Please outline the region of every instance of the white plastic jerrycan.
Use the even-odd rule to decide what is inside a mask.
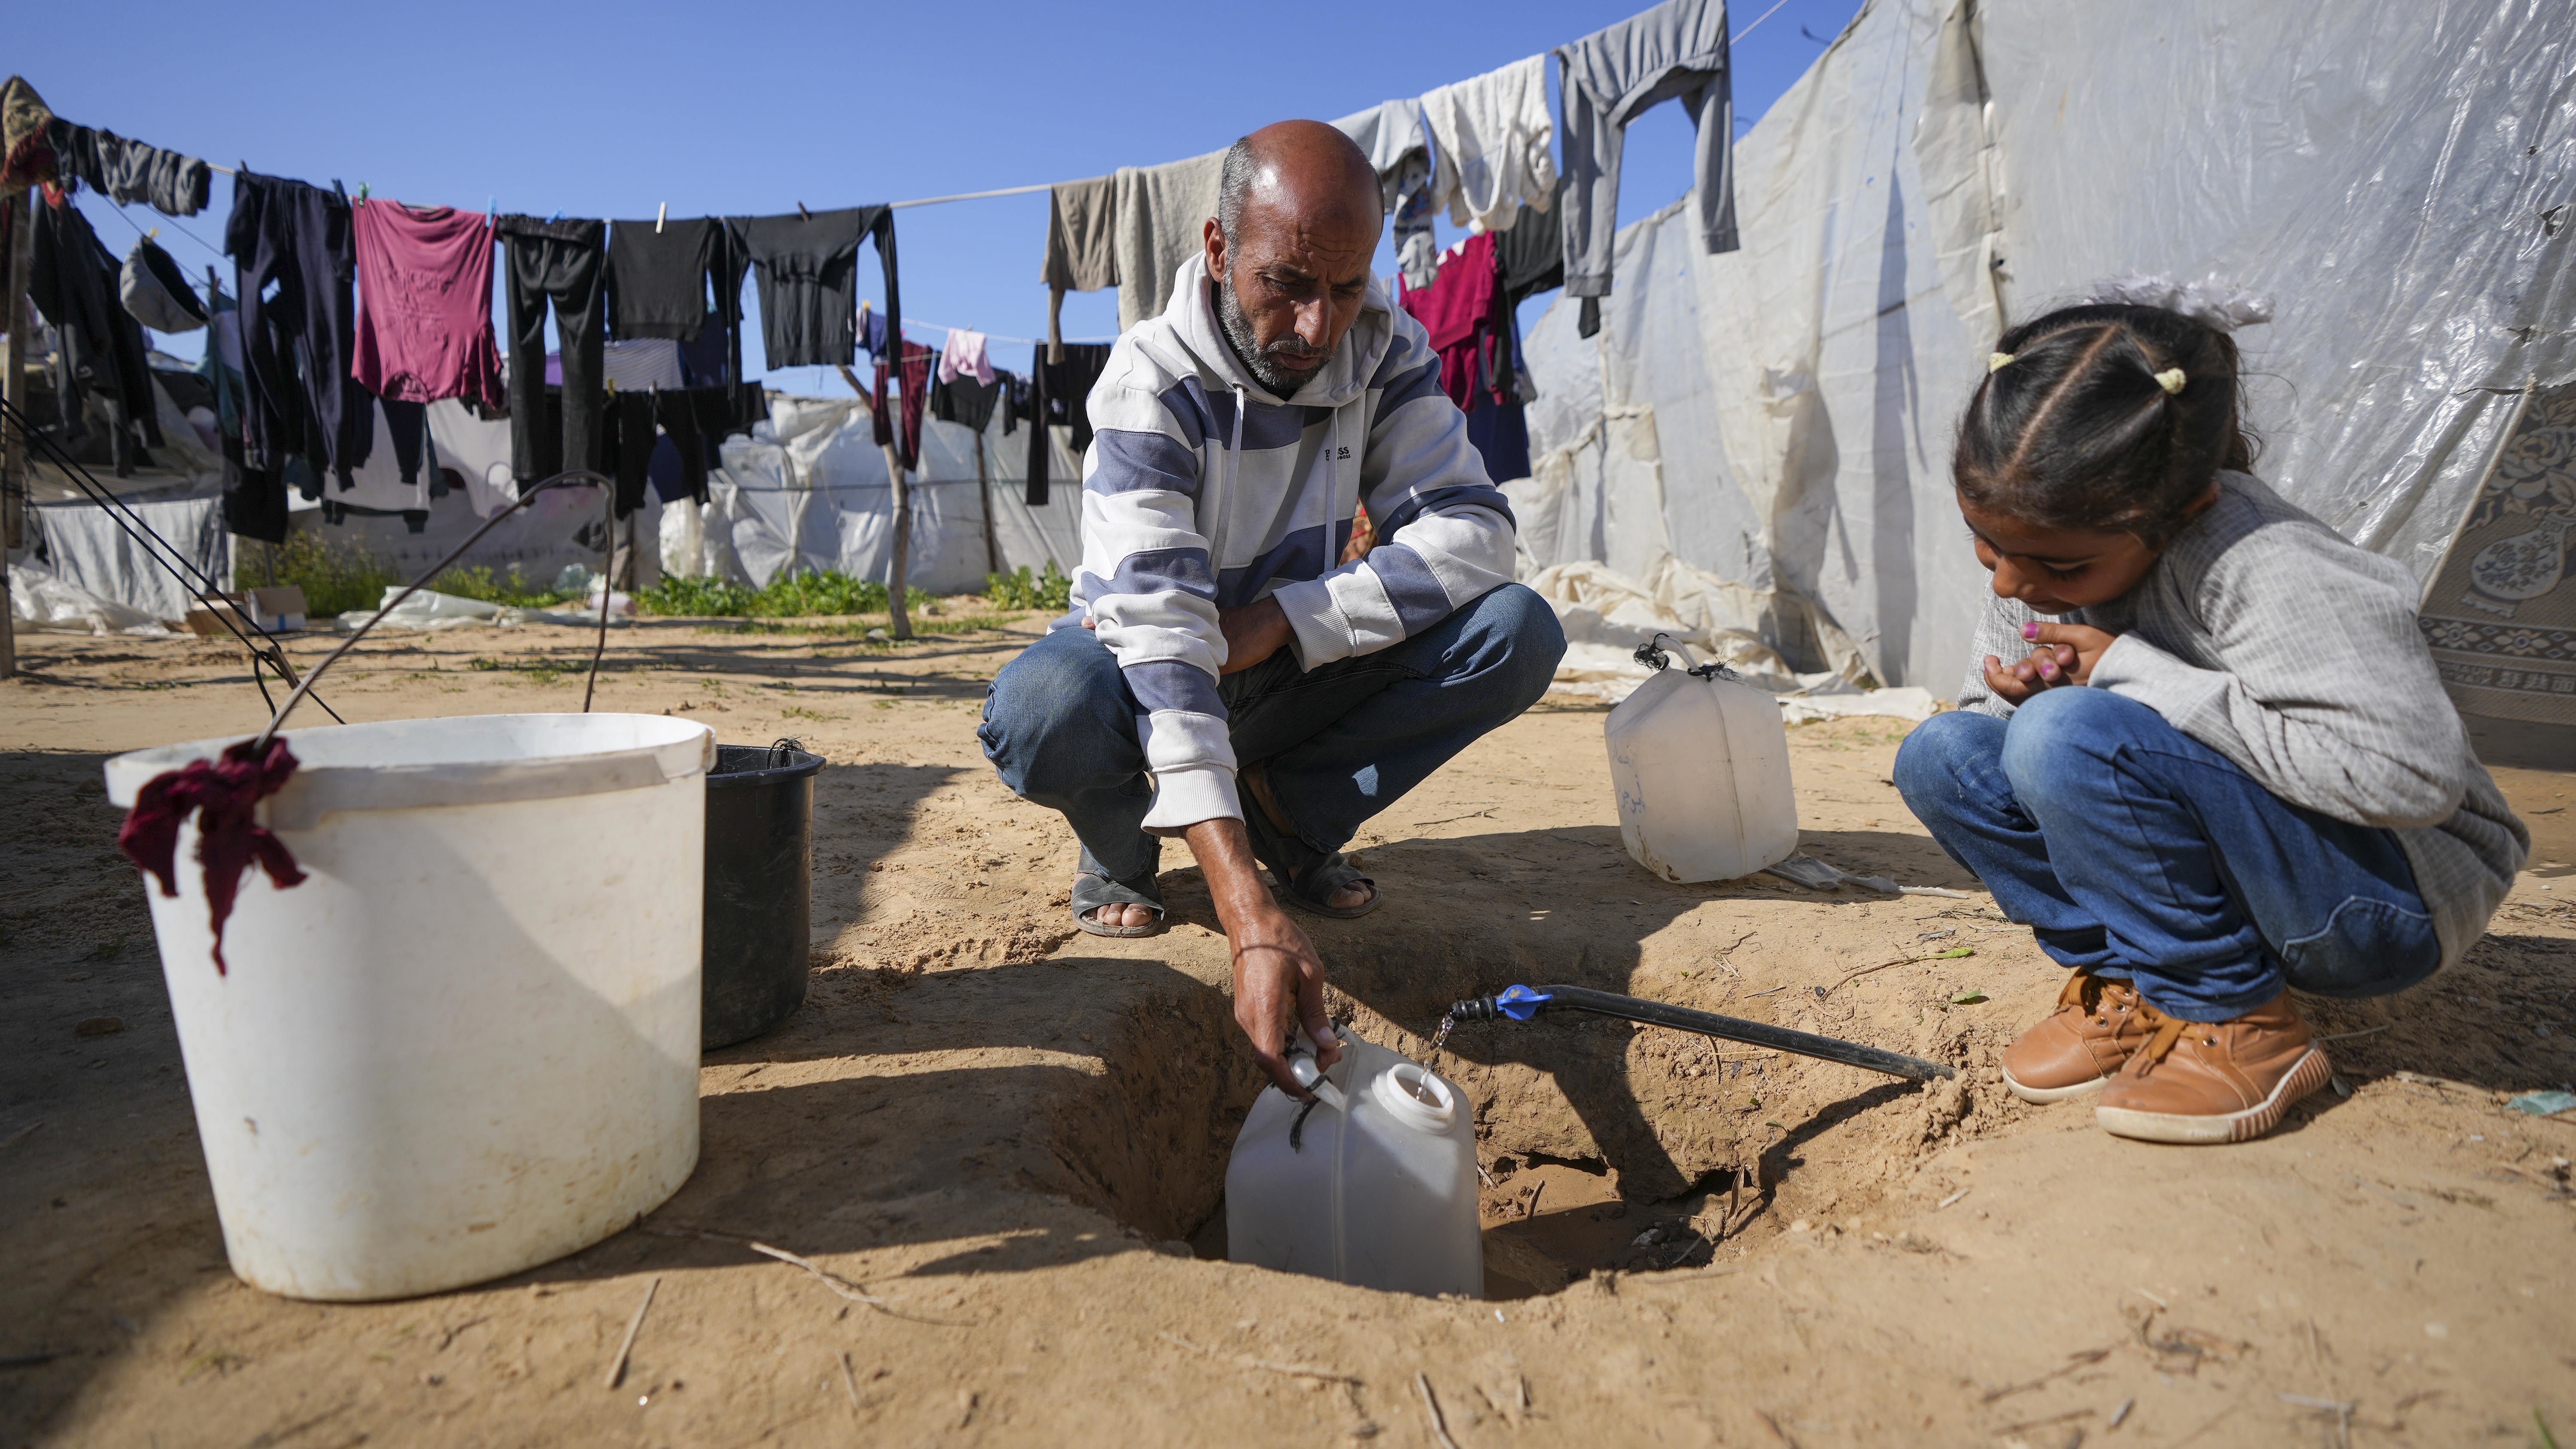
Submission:
[[[1799,832],[1781,709],[1772,694],[1742,682],[1718,664],[1671,669],[1663,652],[1649,647],[1638,656],[1659,670],[1610,713],[1605,733],[1623,843],[1633,858],[1664,880],[1685,883],[1740,878],[1775,864],[1796,852]]]
[[[1458,1087],[1396,1053],[1346,1035],[1341,1060],[1319,1081],[1303,1034],[1294,1063],[1319,1099],[1310,1106],[1270,1086],[1256,1100],[1236,1143],[1225,1182],[1229,1258],[1234,1261],[1388,1291],[1484,1296],[1472,1111]]]

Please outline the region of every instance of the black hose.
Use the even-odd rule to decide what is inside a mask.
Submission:
[[[1576,1010],[1691,1032],[1853,1066],[1918,1081],[1955,1077],[1954,1069],[1943,1064],[1838,1039],[1577,986],[1547,985],[1535,987],[1514,987],[1505,992],[1457,1002],[1449,1011],[1455,1021],[1521,1020],[1550,1009]]]

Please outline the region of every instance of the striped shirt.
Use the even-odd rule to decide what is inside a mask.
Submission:
[[[1240,818],[1234,757],[1216,681],[1227,656],[1217,611],[1274,597],[1287,617],[1301,668],[1370,653],[1416,635],[1513,576],[1513,516],[1467,438],[1464,416],[1439,388],[1439,364],[1419,323],[1393,306],[1372,278],[1360,315],[1320,371],[1283,403],[1243,370],[1221,333],[1202,259],[1185,263],[1170,307],[1123,334],[1087,402],[1095,437],[1084,461],[1082,555],[1064,628],[1090,620],[1123,669],[1157,791],[1144,828],[1166,835],[1211,818]],[[1339,565],[1357,505],[1365,504],[1380,540],[1363,561]]]

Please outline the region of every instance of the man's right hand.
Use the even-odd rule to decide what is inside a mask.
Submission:
[[[1341,1056],[1325,1007],[1323,966],[1309,938],[1278,904],[1262,879],[1243,821],[1229,818],[1202,821],[1187,828],[1185,837],[1207,881],[1217,915],[1231,948],[1235,1017],[1264,1070],[1289,1094],[1302,1099],[1308,1095],[1289,1070],[1284,1051],[1301,1024],[1317,1045],[1317,1066],[1329,1067]]]

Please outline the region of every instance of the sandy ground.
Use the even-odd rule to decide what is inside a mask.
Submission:
[[[1221,1248],[1221,1169],[1256,1082],[1228,1024],[1226,956],[1195,872],[1166,856],[1174,928],[1134,942],[1073,934],[1063,902],[1075,846],[1059,821],[1000,788],[971,733],[984,683],[1022,640],[987,630],[888,650],[847,636],[738,632],[664,620],[612,636],[601,706],[704,718],[728,744],[796,735],[819,752],[812,996],[778,1032],[708,1058],[700,1168],[643,1226],[515,1279],[424,1300],[338,1307],[278,1300],[229,1276],[137,876],[114,852],[98,764],[116,750],[255,728],[264,715],[237,657],[209,643],[32,638],[0,706],[0,1443],[133,1445],[964,1443],[1440,1443],[1426,1389],[1461,1449],[1508,1444],[2531,1444],[2576,1441],[2576,1121],[2508,1113],[2505,1095],[2576,1079],[2576,832],[2564,773],[2498,771],[2541,835],[2533,866],[2467,964],[2393,1000],[2312,1007],[2350,1093],[2321,1094],[2265,1141],[2228,1149],[2159,1149],[2104,1137],[2082,1104],[2030,1109],[2001,1093],[1994,1054],[2052,1001],[2060,975],[1923,836],[1885,779],[1902,726],[1855,720],[1791,731],[1807,849],[1846,867],[1967,897],[1820,895],[1771,881],[1667,887],[1618,849],[1595,706],[1542,704],[1393,806],[1359,845],[1389,904],[1367,920],[1310,925],[1335,974],[1335,1012],[1372,1040],[1419,1054],[1448,1000],[1518,981],[1575,981],[1830,1033],[1957,1063],[1962,1081],[1933,1088],[1613,1022],[1461,1028],[1437,1062],[1478,1108],[1494,1301],[1413,1300],[1205,1260]],[[350,719],[579,707],[586,635],[536,627],[372,639],[323,693]],[[2564,767],[2576,752],[2528,730],[2489,756]],[[601,1381],[649,1282],[659,1282],[619,1387]],[[1856,968],[1964,944],[1976,953],[1835,982]],[[752,1252],[750,1239],[802,1254],[841,1283]]]

